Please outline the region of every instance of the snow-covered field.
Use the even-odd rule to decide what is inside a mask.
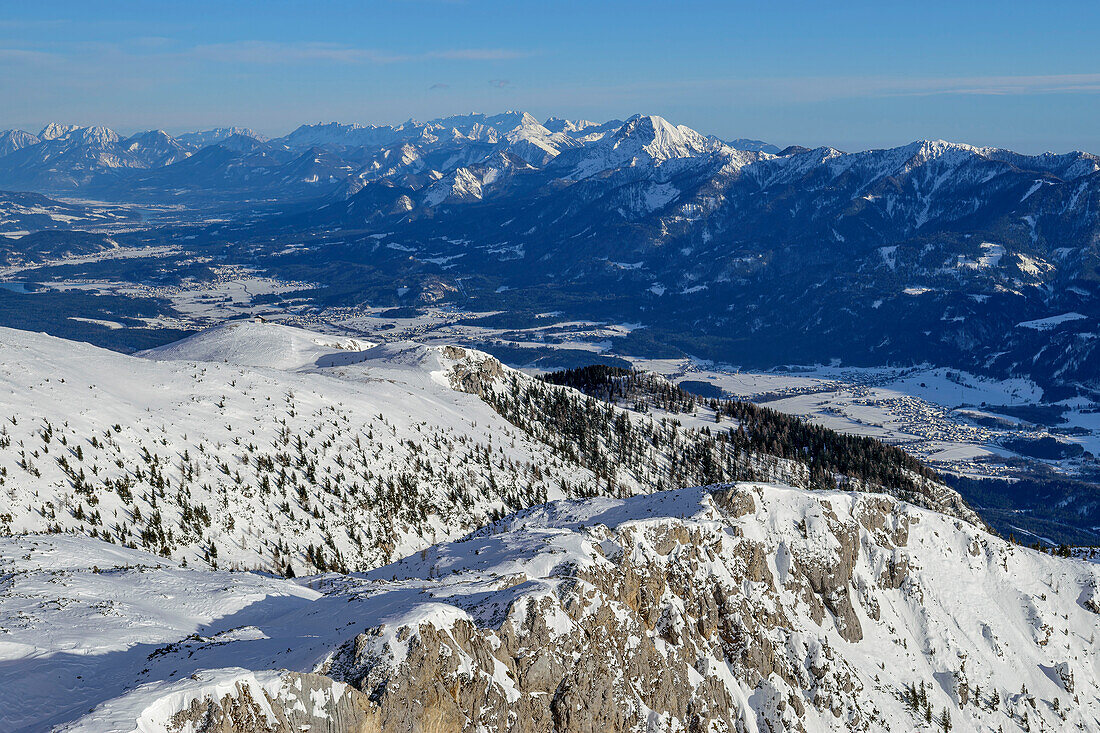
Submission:
[[[448,371],[459,362],[474,370],[485,356],[404,342],[382,345],[264,323],[236,322],[136,358],[39,334],[0,329],[3,358],[0,369],[0,491],[6,499],[0,526],[12,532],[73,528],[162,547],[179,558],[209,560],[211,547],[220,565],[270,566],[274,553],[301,570],[302,551],[327,546],[328,561],[370,566],[479,525],[525,491],[552,497],[596,483],[592,472],[562,459],[502,418],[480,398],[454,389]]]

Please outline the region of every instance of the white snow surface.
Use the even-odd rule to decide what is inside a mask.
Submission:
[[[219,566],[268,567],[276,540],[291,550],[281,553],[297,567],[307,545],[322,546],[330,534],[349,567],[370,567],[481,524],[514,483],[547,491],[546,498],[560,498],[564,486],[596,485],[594,473],[553,455],[550,448],[507,422],[479,397],[453,389],[448,374],[458,362],[472,368],[492,359],[481,352],[401,342],[379,345],[272,324],[248,322],[229,323],[136,357],[39,334],[0,328],[0,493],[6,501],[0,516],[0,532],[37,532],[60,529],[112,534],[122,525],[138,533],[151,523],[172,536],[173,557],[203,562],[208,547],[217,547]],[[488,462],[500,492],[482,494]],[[538,465],[541,478],[528,476]]]
[[[0,328],[0,497],[0,534],[75,531],[158,552],[167,557],[224,568],[306,572],[335,567],[365,570],[482,525],[493,515],[551,499],[608,493],[608,478],[544,441],[538,429],[523,429],[505,419],[486,400],[454,383],[458,374],[492,373],[492,391],[532,379],[475,350],[398,341],[380,345],[263,322],[239,321],[218,326],[171,345],[130,356],[41,334]],[[618,492],[637,493],[654,490],[653,477],[641,468],[667,460],[654,451],[651,464],[635,464],[606,453]],[[801,463],[745,458],[762,475],[798,484],[807,474]],[[624,418],[653,425],[658,418],[624,411]],[[536,405],[531,419],[549,420]],[[313,553],[324,547],[323,563]]]
[[[177,342],[143,352],[138,355],[159,360],[217,362],[285,370],[296,370],[326,365],[326,358],[330,363],[338,352],[361,352],[373,347],[375,343],[353,338],[341,338],[274,323],[240,321],[217,328],[206,330]]]
[[[1050,330],[1063,323],[1071,321],[1086,319],[1087,316],[1074,312],[1071,312],[1045,318],[1032,320],[1019,323],[1016,326],[1041,331]]]

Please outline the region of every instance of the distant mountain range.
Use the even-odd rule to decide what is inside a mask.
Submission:
[[[897,148],[848,153],[829,148],[781,150],[755,140],[724,141],[651,115],[599,123],[507,113],[496,115],[472,114],[393,126],[310,124],[271,141],[237,127],[172,137],[156,131],[123,138],[106,128],[50,125],[37,136],[10,130],[0,138],[0,188],[109,200],[220,206],[268,205],[269,215],[211,226],[196,241],[241,244],[266,267],[332,286],[348,302],[363,302],[365,281],[403,282],[394,304],[420,305],[452,301],[474,310],[547,311],[644,324],[615,347],[647,354],[670,350],[746,365],[841,361],[851,364],[934,362],[1002,376],[1025,375],[1039,380],[1054,398],[1100,388],[1097,319],[1100,315],[1100,159],[1089,153],[1027,155],[940,141],[919,141]],[[283,235],[323,242],[323,251],[287,258],[269,243]]]
[[[302,126],[283,137],[270,140],[247,128],[231,127],[182,134],[174,138],[159,129],[124,137],[106,127],[48,124],[37,136],[17,129],[0,132],[0,188],[56,193],[78,190],[131,200],[136,196],[152,199],[180,190],[207,196],[245,192],[261,197],[275,192],[290,197],[313,197],[346,190],[356,191],[365,181],[376,180],[395,170],[429,173],[436,162],[445,174],[456,164],[489,163],[502,154],[510,165],[543,166],[564,151],[583,147],[623,128],[620,119],[601,123],[550,118],[544,125],[525,112],[509,112],[497,115],[469,114],[390,126],[329,123]],[[670,128],[673,138],[691,139],[691,145],[683,148],[683,140],[664,140],[673,145],[665,154],[686,155],[724,147],[778,154],[779,148],[760,141],[743,139],[725,143],[683,127]]]

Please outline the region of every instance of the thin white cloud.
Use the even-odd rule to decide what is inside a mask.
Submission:
[[[261,41],[239,41],[230,43],[201,45],[177,53],[182,56],[229,63],[286,64],[318,61],[348,64],[375,63],[381,64],[436,60],[493,61],[519,58],[527,54],[515,50],[495,48],[446,49],[415,53],[396,53],[329,43],[288,43]]]
[[[529,56],[528,52],[505,49],[455,49],[447,51],[429,52],[423,56],[429,58],[460,60],[480,60],[484,61],[517,59]]]
[[[27,64],[40,64],[53,62],[61,60],[61,57],[47,52],[35,50],[18,48],[6,48],[0,47],[0,63],[7,62],[11,62]]]
[[[869,76],[834,77],[764,80],[749,80],[751,85],[766,84],[778,90],[814,98],[832,99],[850,97],[918,96],[947,95],[1017,95],[1092,92],[1100,91],[1100,72],[1083,74],[940,77],[891,77]]]
[[[26,19],[22,20],[0,19],[0,29],[34,30],[43,29],[51,29],[67,25],[71,22],[66,19],[57,19],[47,20],[43,19],[33,20]]]
[[[631,98],[660,94],[664,96],[693,96],[703,92],[732,94],[742,103],[780,104],[825,102],[845,99],[948,95],[1023,95],[1100,92],[1100,73],[1081,74],[942,77],[857,76],[682,79],[666,82],[642,82],[634,84],[589,87],[585,91],[597,95],[618,94]]]
[[[152,69],[159,63],[218,63],[244,65],[286,65],[320,63],[351,65],[368,64],[395,64],[434,61],[486,62],[516,59],[531,55],[527,52],[503,48],[464,48],[440,49],[414,53],[400,53],[322,42],[297,42],[243,41],[182,47],[171,38],[147,36],[110,43],[53,43],[32,45],[21,42],[0,39],[0,63],[70,63],[80,67]]]
[[[1090,74],[991,76],[904,80],[886,84],[879,90],[886,94],[899,95],[974,94],[979,95],[1005,95],[1092,92],[1100,91],[1100,73]]]

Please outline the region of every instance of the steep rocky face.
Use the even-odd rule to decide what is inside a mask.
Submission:
[[[341,648],[321,670],[356,686],[377,702],[384,729],[418,730],[430,719],[450,730],[506,729],[524,731],[769,730],[878,730],[919,725],[930,706],[938,717],[945,708],[961,730],[1037,722],[1041,729],[1064,729],[1093,720],[1095,701],[1080,690],[1082,677],[1093,690],[1098,682],[1088,660],[1096,655],[1067,637],[1075,627],[1092,637],[1097,617],[1076,600],[1096,587],[1096,571],[1015,548],[967,525],[881,497],[807,494],[765,486],[737,485],[698,492],[695,516],[684,492],[637,501],[628,520],[620,507],[605,510],[557,505],[535,509],[450,545],[377,571],[395,579],[437,577],[440,588],[404,619],[369,629]],[[1044,592],[1036,596],[1007,585],[1022,567],[1042,566]],[[449,583],[447,577],[480,566],[480,555],[510,558],[493,572]],[[522,545],[541,572],[516,567],[515,554]],[[907,702],[909,685],[919,685],[929,703]]]
[[[280,677],[279,686],[272,690],[261,688],[257,690],[244,682],[237,682],[232,690],[219,697],[209,695],[192,699],[188,706],[174,713],[167,721],[168,730],[202,733],[299,733],[305,729],[314,733],[374,733],[382,731],[374,706],[365,695],[323,676],[288,672]]]

